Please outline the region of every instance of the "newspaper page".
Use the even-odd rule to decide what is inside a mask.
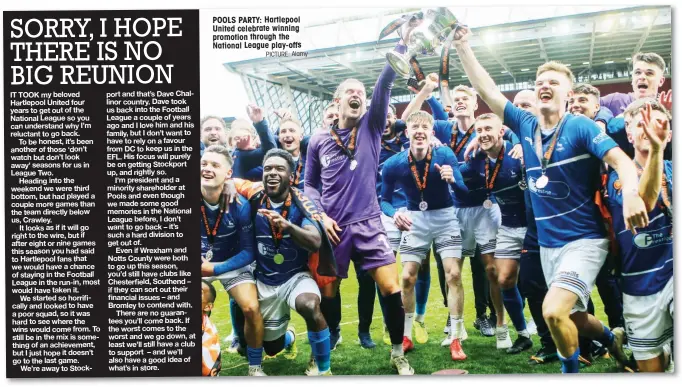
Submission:
[[[672,8],[668,5],[535,5],[363,8],[239,8],[237,4],[202,10],[188,2],[183,9],[21,10],[3,11],[6,374],[8,378],[215,376],[445,375],[673,372],[673,337]]]

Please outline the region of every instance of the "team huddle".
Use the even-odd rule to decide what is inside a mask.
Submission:
[[[431,95],[438,86],[438,75],[430,74],[399,120],[389,98],[396,73],[387,63],[378,78],[368,105],[364,84],[351,78],[341,83],[323,114],[324,127],[304,138],[301,124],[285,110],[278,110],[280,128],[272,132],[260,106],[248,105],[249,120],[234,120],[228,133],[221,118],[208,115],[202,121],[201,189],[203,352],[203,375],[217,375],[221,368],[220,341],[210,316],[216,296],[216,279],[229,294],[235,349],[248,358],[250,376],[266,376],[262,366],[263,355],[293,358],[297,354],[296,332],[289,325],[292,308],[304,319],[312,352],[306,375],[331,375],[332,351],[340,341],[341,301],[338,287],[353,261],[360,289],[358,300],[360,344],[367,349],[375,346],[368,331],[377,292],[384,320],[385,342],[391,345],[390,362],[399,375],[414,375],[406,354],[429,339],[424,323],[430,281],[429,260],[434,256],[448,316],[443,344],[453,361],[467,360],[462,271],[465,256],[472,262],[478,319],[473,323],[485,336],[496,336],[496,348],[513,355],[532,349],[531,329],[523,314],[527,302],[542,346],[528,361],[540,364],[558,360],[564,373],[574,373],[595,354],[610,353],[624,369],[663,373],[671,364],[673,329],[672,230],[671,91],[658,93],[664,81],[665,61],[654,53],[633,55],[632,93],[601,96],[597,87],[575,83],[570,67],[550,61],[537,68],[535,90],[519,91],[511,103],[500,91],[472,53],[469,28],[460,26],[452,43],[471,85],[439,91],[450,95],[451,106],[445,106]],[[595,317],[590,295],[595,284],[604,302],[610,328]],[[479,95],[492,112],[475,117]],[[407,50],[402,39],[394,49],[402,54]],[[632,351],[634,362],[623,351],[626,343]],[[407,41],[411,27],[406,25],[401,36]],[[432,113],[420,110],[425,101]],[[507,314],[515,330],[507,328]]]

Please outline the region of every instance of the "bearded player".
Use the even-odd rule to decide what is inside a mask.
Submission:
[[[315,375],[331,375],[329,330],[320,309],[320,294],[317,284],[311,275],[308,267],[309,253],[318,251],[322,242],[320,231],[312,220],[307,218],[304,211],[300,208],[291,184],[295,171],[295,163],[291,154],[283,150],[271,150],[264,156],[263,171],[263,179],[264,195],[252,205],[259,206],[254,222],[257,247],[255,257],[257,263],[255,273],[260,305],[265,327],[263,348],[268,355],[274,356],[283,349],[292,347],[295,342],[295,335],[291,329],[287,330],[290,317],[290,309],[294,309],[305,321],[312,352],[317,367]]]
[[[326,132],[318,132],[312,137],[309,145],[305,179],[305,192],[326,214],[324,221],[326,231],[335,246],[334,252],[338,266],[338,279],[323,291],[322,310],[330,326],[340,318],[332,308],[324,307],[336,293],[341,279],[347,277],[350,261],[355,258],[361,268],[370,272],[385,299],[387,322],[392,344],[391,363],[401,375],[410,375],[414,372],[404,355],[402,344],[405,317],[401,298],[397,267],[380,218],[380,210],[375,190],[381,139],[384,130],[392,85],[395,78],[395,71],[387,64],[378,79],[373,92],[370,108],[366,109],[366,92],[363,83],[353,79],[346,80],[339,85],[334,96],[339,108],[339,120]],[[407,49],[401,42],[396,48],[399,53]],[[408,26],[402,36],[407,37],[410,31]]]

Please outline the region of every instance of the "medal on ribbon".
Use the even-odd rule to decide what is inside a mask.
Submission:
[[[214,240],[225,210],[221,208],[218,212],[217,218],[212,230],[209,225],[205,206],[202,201],[201,209],[202,215],[202,220],[206,230],[207,237],[209,244],[209,249],[205,255],[206,259],[210,261],[214,255],[213,250]]]
[[[485,175],[487,195],[486,199],[483,203],[483,207],[486,209],[491,209],[493,206],[492,200],[490,198],[491,193],[494,187],[494,185],[502,165],[505,151],[504,143],[498,155],[496,160],[496,164],[493,170],[492,177],[490,171],[490,164],[491,162],[489,157],[486,158],[485,169]]]
[[[280,265],[285,262],[284,256],[279,251],[279,247],[283,238],[283,235],[281,230],[276,229],[274,224],[268,219],[268,221],[274,245],[275,245],[275,254],[273,260],[275,264]],[[282,207],[281,215],[286,221],[291,207],[292,198],[290,191]],[[264,196],[265,204],[267,209],[270,210],[272,209],[272,205],[269,197]]]
[[[424,191],[427,186],[427,181],[432,155],[432,149],[430,146],[425,157],[425,165],[423,181],[419,178],[419,172],[417,171],[416,162],[412,155],[412,151],[408,152],[408,159],[410,167],[415,183],[420,192],[420,196],[421,200],[419,204],[419,209],[422,211],[426,211],[428,208],[428,203],[424,199]]]
[[[294,176],[294,178],[293,185],[297,187],[300,182],[300,179],[303,166],[303,163],[302,158],[299,158]]]
[[[472,125],[466,132],[460,141],[456,145],[456,141],[459,131],[459,130],[453,126],[455,132],[451,134],[451,138],[450,147],[454,152],[456,157],[458,155],[462,148],[467,142],[473,133],[474,131],[474,125]]]
[[[357,127],[353,127],[351,131],[350,136],[347,148],[343,143],[339,135],[336,130],[339,127],[336,125],[331,128],[330,133],[335,142],[342,150],[350,160],[350,168],[353,172],[357,167],[358,163],[355,159],[355,153],[357,137]]]
[[[526,175],[525,168],[525,164],[522,160],[521,165],[521,179],[518,183],[519,188],[524,191],[527,189]]]
[[[541,130],[539,124],[536,126],[535,137],[535,146],[536,154],[541,164],[542,172],[542,176],[537,179],[535,185],[537,188],[542,189],[547,186],[549,179],[546,175],[547,166],[552,155],[564,124],[568,115],[569,114],[565,113],[558,125],[558,127],[554,133],[547,150],[543,154],[542,149],[542,145]]]

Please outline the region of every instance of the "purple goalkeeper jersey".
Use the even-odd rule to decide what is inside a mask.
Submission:
[[[387,64],[380,75],[373,90],[370,106],[358,122],[355,156],[358,165],[354,171],[350,169],[350,159],[336,143],[331,135],[330,131],[318,132],[311,137],[308,147],[305,175],[305,194],[311,199],[341,226],[380,216],[381,211],[377,200],[376,187],[377,173],[381,148],[381,138],[385,125],[391,90],[395,76],[394,70]],[[336,130],[344,145],[347,146],[352,128],[340,128]],[[396,51],[403,53],[407,47],[398,45]]]
[[[629,104],[635,101],[634,95],[632,92],[628,93],[623,93],[615,92],[600,98],[600,106],[608,108],[612,112],[614,117],[619,115],[624,112]]]

